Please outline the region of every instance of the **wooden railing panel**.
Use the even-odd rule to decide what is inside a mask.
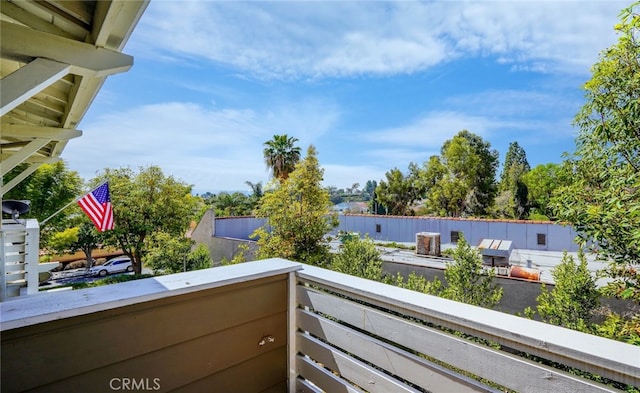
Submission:
[[[297,367],[299,374],[304,376],[322,391],[329,393],[365,393],[364,391],[350,384],[346,381],[338,377],[315,362],[304,356],[297,356]]]
[[[299,281],[312,286],[317,286],[404,316],[417,318],[429,323],[497,343],[505,347],[582,370],[615,381],[633,386],[640,386],[640,347],[503,313],[416,292],[389,285],[310,266],[306,266],[297,273]],[[364,316],[360,315],[358,320],[362,321]],[[556,383],[552,376],[551,383]],[[546,385],[548,380],[543,377]]]
[[[385,339],[406,347],[455,367],[520,392],[531,391],[531,381],[546,380],[545,387],[555,392],[608,392],[610,388],[519,357],[495,350],[429,327],[420,325],[379,310],[374,309],[319,291],[299,286],[298,299],[302,305]],[[315,320],[328,342],[334,343],[344,338],[345,333],[331,328],[332,322],[319,318]],[[377,357],[372,353],[363,353],[362,357],[376,364],[384,357]],[[416,374],[405,378],[416,384]],[[300,313],[302,320],[309,320],[309,314]],[[357,351],[357,346],[350,346],[346,351]],[[314,325],[308,324],[310,329]]]
[[[304,333],[298,333],[303,336],[310,334],[332,344],[347,352],[367,361],[388,372],[423,388],[429,391],[454,391],[458,393],[483,391],[488,393],[497,391],[464,376],[430,362],[425,359],[349,328],[315,314],[308,311],[299,310],[298,315],[299,326]],[[300,349],[302,353],[309,354],[304,344]],[[306,341],[300,340],[303,344]]]
[[[404,383],[358,360],[351,356],[332,347],[309,335],[301,335],[299,340],[301,352],[307,356],[338,375],[371,393],[380,393],[397,392],[418,393],[418,391],[410,387]]]
[[[286,374],[286,365],[282,360],[286,355],[286,347],[281,346],[235,366],[221,371],[196,381],[171,392],[174,393],[232,392],[277,392],[282,393],[287,391],[286,382],[281,377]],[[269,388],[264,390],[265,385]]]
[[[172,390],[198,382],[203,383],[209,378],[215,383],[233,383],[248,385],[247,391],[259,392],[268,389],[287,389],[287,373],[289,273],[300,268],[295,263],[279,260],[271,260],[135,281],[78,291],[71,291],[14,300],[2,304],[2,392],[15,392],[28,390],[52,392],[128,390],[118,381],[110,387],[113,378],[135,379],[137,386],[160,392]],[[253,376],[234,381],[248,363],[252,364]],[[209,385],[204,391],[215,391],[215,385]]]
[[[161,348],[153,352],[94,370],[59,381],[48,384],[43,388],[43,392],[93,391],[97,387],[108,387],[114,377],[127,377],[137,379],[158,379],[158,384],[162,391],[167,392],[234,367],[250,359],[257,358],[257,362],[266,360],[271,362],[277,359],[259,357],[269,349],[286,348],[286,315],[282,313],[265,318],[244,323],[238,326],[172,346]],[[281,364],[276,368],[282,372],[271,377],[277,377],[284,382],[286,378],[286,366],[285,357],[276,360]],[[276,341],[265,348],[259,345],[260,338],[266,334],[273,335]],[[261,365],[252,372],[257,375],[264,373]],[[213,379],[218,382],[227,380],[224,375]],[[207,391],[216,390],[216,385],[209,385]],[[258,382],[259,378],[252,378],[254,383]],[[285,356],[285,349],[280,353]]]
[[[35,326],[2,332],[3,375],[11,375],[11,383],[24,388],[29,388],[70,377],[96,369],[103,370],[109,366],[189,340],[219,331],[276,313],[284,316],[286,311],[287,284],[283,275],[276,279],[270,278],[263,282],[252,282],[245,284],[238,284],[234,291],[225,287],[137,305]],[[37,379],[33,378],[30,370],[39,370]],[[279,337],[279,343],[286,343],[286,337]],[[69,352],[71,342],[74,350]],[[286,333],[286,325],[281,330]]]
[[[295,387],[293,390],[289,390],[289,391],[293,391],[297,393],[323,393],[323,391],[316,386],[314,385],[308,380],[301,378],[296,378],[295,383]]]

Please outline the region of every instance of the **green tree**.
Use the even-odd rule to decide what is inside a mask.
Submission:
[[[263,152],[266,165],[271,172],[274,178],[282,182],[287,179],[290,173],[294,170],[296,163],[300,160],[301,154],[301,149],[294,144],[299,140],[293,137],[289,137],[286,133],[282,135],[274,135],[273,139],[264,143],[265,148]]]
[[[51,236],[48,246],[50,251],[53,251],[59,254],[63,254],[69,252],[75,252],[73,245],[77,242],[78,238],[79,227],[71,227],[73,228],[68,228],[62,231],[57,232]]]
[[[495,281],[495,272],[491,269],[484,269],[482,263],[482,259],[479,253],[470,246],[466,241],[462,235],[459,239],[456,247],[451,254],[453,262],[446,264],[446,268],[444,274],[446,281],[446,286],[442,292],[441,296],[448,299],[488,308],[493,308],[498,304],[503,294],[503,290]]]
[[[376,201],[383,206],[388,213],[392,215],[399,215],[403,216],[414,215],[412,208],[411,210],[412,205],[417,199],[419,195],[419,190],[416,186],[416,167],[413,163],[410,167],[410,172],[406,177],[399,169],[395,168],[385,173],[386,180],[381,180],[379,184],[375,189]]]
[[[91,268],[95,262],[92,256],[93,250],[97,248],[101,240],[100,234],[96,231],[95,226],[91,223],[86,221],[78,226],[72,227],[55,233],[50,237],[48,245],[49,249],[61,254],[68,253],[74,253],[81,250],[85,255],[87,268]]]
[[[556,218],[550,205],[552,197],[555,191],[568,184],[567,178],[564,174],[561,164],[551,163],[538,165],[522,176],[523,181],[526,185],[528,193],[528,199],[531,209],[531,213],[544,218],[549,219]]]
[[[160,168],[155,166],[145,168],[141,168],[137,173],[129,168],[111,169],[106,169],[103,174],[94,180],[95,185],[108,179],[110,188],[114,215],[115,229],[102,233],[107,243],[121,248],[131,259],[136,274],[141,274],[142,262],[147,250],[148,237],[157,232],[164,232],[174,237],[184,237],[197,212],[199,198],[192,196],[190,186],[170,176],[166,178]]]
[[[93,250],[97,248],[102,238],[102,237],[97,231],[92,223],[84,222],[78,227],[77,237],[71,248],[73,253],[77,250],[82,251],[85,255],[87,263],[87,268],[92,268],[94,261],[92,254]]]
[[[342,203],[344,200],[344,193],[342,189],[339,190],[336,186],[330,186],[326,188],[326,189],[330,196],[330,200],[332,204],[336,205]]]
[[[253,214],[253,210],[257,207],[261,199],[264,194],[262,182],[253,183],[249,181],[245,181],[245,184],[249,186],[251,190],[251,194],[249,195],[248,204],[249,210],[250,210],[248,214]]]
[[[530,166],[527,159],[525,150],[516,141],[510,143],[505,158],[499,184],[500,189],[509,188],[518,178],[514,178],[514,174],[509,172],[511,167],[517,166],[519,170],[516,174],[524,174],[530,170]]]
[[[397,275],[393,284],[397,286],[430,295],[441,296],[444,288],[441,280],[437,276],[432,281],[428,281],[424,276],[418,275],[412,271],[406,279],[399,273]]]
[[[501,213],[507,217],[520,219],[528,217],[529,208],[528,199],[528,190],[523,178],[530,169],[524,149],[516,142],[511,142],[505,158],[499,186],[499,199],[503,201],[500,207]]]
[[[473,134],[466,130],[461,130],[453,139],[445,141],[442,147],[440,156],[432,156],[424,166],[423,173],[424,188],[428,203],[428,209],[434,213],[445,216],[454,216],[468,215],[481,216],[486,215],[494,200],[497,189],[495,182],[495,178],[498,162],[498,151],[490,149],[490,144],[477,135]]]
[[[370,201],[372,200],[377,186],[377,182],[374,180],[368,180],[365,185],[363,189],[363,201]],[[370,209],[370,211],[375,211],[372,209]]]
[[[593,332],[592,318],[596,309],[599,305],[600,294],[596,286],[595,279],[588,270],[586,258],[583,252],[578,252],[578,263],[575,262],[574,258],[565,252],[561,261],[551,272],[555,285],[550,291],[543,282],[541,286],[541,293],[537,298],[537,311],[542,321],[548,323],[586,332]]]
[[[597,334],[604,337],[629,343],[633,345],[640,345],[640,314],[632,311],[626,315],[621,315],[610,311],[607,315],[603,323],[597,326],[596,331]]]
[[[169,274],[187,271],[197,270],[212,267],[212,261],[206,246],[201,244],[194,248],[194,242],[190,239],[186,237],[178,237],[162,232],[152,234],[149,243],[148,251],[143,258],[144,264],[154,270],[154,273],[160,273]]]
[[[567,158],[566,165],[573,183],[560,189],[554,201],[555,211],[559,219],[572,223],[584,244],[591,242],[600,259],[612,262],[607,272],[613,280],[608,285],[607,294],[627,298],[632,298],[640,302],[640,275],[635,267],[640,263],[640,48],[640,1],[621,11],[620,22],[615,28],[619,35],[618,42],[601,53],[599,60],[592,68],[592,78],[584,85],[586,102],[576,116],[574,123],[579,128],[574,155]]]
[[[82,194],[82,180],[77,172],[68,170],[63,160],[52,164],[43,164],[39,168],[16,187],[3,196],[3,199],[17,199],[30,201],[30,211],[20,217],[24,218],[34,218],[41,222],[48,218]],[[41,248],[46,248],[50,237],[55,233],[63,230],[70,226],[68,220],[80,210],[70,207],[59,212],[43,225],[40,229],[40,242]],[[7,176],[6,182],[12,177]]]
[[[246,195],[240,192],[236,192],[230,193],[226,192],[222,192],[213,197],[212,206],[214,207],[215,215],[219,217],[230,216],[243,216],[252,214],[252,204],[250,198]]]
[[[252,237],[257,238],[258,250],[257,255],[258,259],[277,257],[285,258],[316,265],[325,265],[330,262],[329,247],[324,240],[325,235],[338,225],[336,214],[330,214],[331,204],[328,193],[321,185],[324,171],[320,168],[315,147],[311,145],[307,151],[307,156],[297,164],[295,170],[272,191],[265,193],[256,212],[256,216],[266,218],[266,225],[253,232]]]
[[[368,279],[378,281],[383,280],[382,267],[382,261],[380,253],[371,239],[367,237],[360,239],[360,237],[353,237],[345,241],[337,254],[334,255],[331,262],[330,269],[343,273]]]

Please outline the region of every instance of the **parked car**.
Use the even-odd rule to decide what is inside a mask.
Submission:
[[[125,272],[132,272],[133,268],[131,260],[128,256],[122,256],[120,257],[116,257],[108,261],[101,265],[97,265],[90,268],[91,275],[95,275],[103,277],[109,274]]]

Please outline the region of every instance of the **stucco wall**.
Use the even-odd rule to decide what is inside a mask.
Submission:
[[[191,238],[198,244],[206,244],[215,267],[224,259],[231,261],[239,252],[243,252],[247,261],[254,260],[257,247],[254,241],[249,240],[249,235],[257,228],[262,225],[262,220],[251,217],[235,217],[230,219],[222,218],[216,218],[212,210],[208,210],[192,233]]]
[[[573,227],[550,222],[532,221],[465,219],[445,218],[360,215],[348,215],[339,215],[339,226],[330,233],[335,236],[339,231],[358,232],[363,236],[367,235],[374,240],[404,242],[414,242],[416,233],[423,232],[434,232],[441,233],[441,243],[451,243],[451,232],[461,232],[471,245],[478,245],[482,239],[512,240],[514,248],[519,249],[550,251],[566,251],[573,252],[577,251],[578,247],[574,240],[577,235]],[[227,217],[216,219],[213,236],[249,240],[249,235],[257,228],[265,224],[265,220],[253,217]],[[538,245],[538,234],[544,235],[546,241],[544,245]]]

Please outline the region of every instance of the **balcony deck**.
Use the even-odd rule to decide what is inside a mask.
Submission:
[[[517,355],[523,352],[633,386],[640,386],[640,347],[598,337],[486,309],[460,303],[285,260],[273,259],[79,290],[20,297],[0,303],[2,391],[87,391],[140,390],[194,392],[403,392],[500,391],[504,388],[520,392],[601,392],[618,390]],[[489,346],[465,337],[470,336],[493,343]],[[480,383],[475,375],[490,383]]]

